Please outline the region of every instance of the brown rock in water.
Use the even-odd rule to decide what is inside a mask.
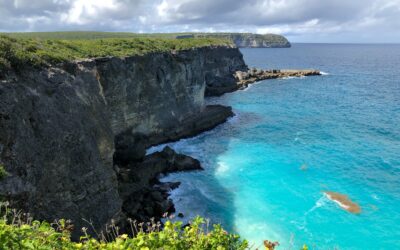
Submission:
[[[328,191],[324,191],[324,195],[325,193],[329,199],[339,204],[340,207],[347,211],[352,213],[357,214],[361,213],[361,209],[359,205],[351,200],[349,198],[347,195],[341,194],[336,192]]]

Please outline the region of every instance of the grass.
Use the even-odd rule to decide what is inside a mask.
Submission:
[[[0,165],[0,180],[4,179],[8,174],[3,165],[1,163]]]
[[[75,39],[66,40],[58,39],[48,39],[45,37],[28,38],[26,33],[22,33],[21,37],[4,35],[0,35],[0,72],[10,68],[17,69],[26,65],[40,66],[56,64],[67,61],[91,58],[111,56],[121,57],[137,55],[141,55],[153,52],[163,52],[175,50],[182,50],[201,47],[212,46],[230,46],[231,42],[227,40],[215,38],[172,39],[164,38],[147,38],[143,37],[125,38],[111,38]],[[90,33],[81,33],[89,37]],[[56,37],[56,34],[52,34]]]
[[[289,43],[287,39],[283,36],[274,34],[263,34],[241,33],[208,33],[194,32],[172,33],[140,33],[118,32],[106,32],[84,31],[67,31],[65,32],[37,32],[15,33],[3,33],[11,37],[18,38],[50,39],[75,40],[83,40],[114,38],[142,38],[167,39],[186,38],[184,39],[193,38],[212,38],[229,40],[233,43],[236,41],[246,40],[248,39],[257,41],[259,43],[265,43],[270,45],[271,47],[276,46],[287,46]]]
[[[248,243],[237,235],[227,233],[220,225],[214,225],[208,229],[208,223],[203,219],[199,217],[195,218],[189,226],[182,227],[182,222],[173,222],[167,221],[163,227],[158,223],[149,223],[145,231],[143,223],[130,222],[133,237],[123,234],[119,234],[118,227],[114,226],[109,227],[109,231],[106,235],[102,234],[95,238],[88,234],[86,228],[82,228],[82,236],[78,242],[71,241],[71,224],[64,220],[60,220],[53,223],[34,221],[27,215],[8,208],[8,203],[0,203],[0,209],[3,215],[0,219],[0,249],[50,249],[85,249],[89,250],[100,249],[118,250],[127,249],[149,250],[151,249],[190,250],[205,250],[209,249],[226,250],[243,250],[248,248]]]
[[[263,34],[241,33],[209,33],[193,32],[171,33],[141,33],[119,32],[107,32],[85,31],[65,31],[63,32],[26,32],[4,33],[3,34],[14,38],[43,39],[73,40],[88,40],[95,39],[118,38],[146,38],[169,39],[174,39],[181,36],[192,36],[196,38],[213,38],[228,39],[232,40],[240,36],[244,38],[249,37],[253,37],[257,39],[264,39],[270,42],[285,42],[286,40],[283,36],[274,34]]]

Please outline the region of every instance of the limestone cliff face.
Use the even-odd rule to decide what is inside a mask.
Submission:
[[[204,107],[204,94],[206,86],[224,78],[235,81],[233,75],[235,71],[246,68],[242,55],[236,48],[219,47],[215,48],[202,48],[172,53],[161,53],[125,58],[108,58],[96,60],[97,77],[102,87],[104,97],[111,114],[111,125],[115,135],[128,129],[148,135],[160,133],[175,127],[188,117],[201,112]]]
[[[250,47],[251,48],[287,48],[291,47],[291,45],[289,41],[283,36],[274,34],[267,34],[263,35],[259,34],[244,34],[240,35],[232,35],[232,39],[237,47],[242,48]]]
[[[17,73],[10,72],[0,77],[0,164],[4,165],[9,175],[0,182],[0,195],[9,200],[16,206],[33,214],[35,218],[50,220],[57,218],[65,218],[72,219],[77,229],[84,225],[82,218],[93,221],[95,228],[100,228],[112,218],[120,215],[122,203],[118,189],[116,174],[113,168],[114,137],[124,131],[139,132],[147,135],[161,133],[168,133],[179,127],[189,117],[194,117],[203,110],[204,95],[206,83],[225,78],[230,78],[235,70],[246,68],[241,54],[238,49],[223,47],[195,49],[173,53],[159,53],[123,58],[106,58],[67,63],[58,67],[43,69],[26,68]]]
[[[76,228],[83,226],[82,218],[93,221],[95,226],[99,227],[119,212],[121,203],[117,190],[117,179],[112,167],[112,157],[114,150],[113,135],[109,122],[109,114],[104,100],[101,95],[101,86],[96,80],[94,71],[78,64],[74,74],[55,68],[40,71],[36,70],[25,70],[14,76],[4,80],[0,84],[0,160],[10,175],[0,182],[0,194],[6,199],[11,201],[14,207],[18,207],[32,214],[39,219],[52,220],[56,218],[67,218],[73,220]]]
[[[287,48],[291,47],[290,42],[284,36],[275,34],[264,34],[242,33],[195,33],[191,35],[181,36],[177,36],[176,39],[181,39],[193,37],[204,37],[221,38],[231,40],[237,47],[242,48]]]

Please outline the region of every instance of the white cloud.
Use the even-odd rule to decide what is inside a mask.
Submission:
[[[37,0],[0,0],[0,31],[38,31],[61,30],[95,30],[118,31],[147,32],[212,31],[225,31],[271,33],[281,33],[296,41],[303,40],[321,39],[325,41],[344,41],[354,39],[361,35],[375,42],[378,38],[384,41],[400,41],[400,0],[334,0],[330,1],[312,0],[168,0]]]
[[[61,15],[61,21],[64,21],[68,23],[82,25],[89,23],[94,19],[96,19],[101,16],[104,12],[109,11],[114,11],[118,9],[118,3],[113,0],[100,0],[102,1],[94,0],[76,0],[72,2],[71,7],[68,12]]]

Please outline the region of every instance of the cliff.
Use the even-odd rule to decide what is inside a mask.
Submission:
[[[275,34],[263,34],[241,33],[196,33],[192,36],[200,38],[220,38],[229,40],[233,42],[237,47],[242,48],[250,47],[251,48],[287,48],[292,47],[290,43],[284,36]],[[180,37],[185,38],[185,36],[177,36]],[[187,34],[186,37],[187,39]]]
[[[189,136],[217,125],[232,115],[230,108],[216,106],[204,107],[204,94],[207,83],[215,82],[221,79],[232,79],[235,71],[247,68],[238,49],[225,46],[212,46],[169,52],[154,52],[141,55],[121,57],[109,57],[67,62],[51,66],[39,67],[24,65],[18,68],[13,67],[0,71],[0,162],[9,174],[0,181],[0,196],[11,201],[14,206],[32,214],[35,218],[49,220],[60,218],[71,218],[77,230],[88,225],[82,219],[90,220],[96,229],[100,229],[111,219],[134,214],[144,197],[134,196],[143,189],[148,190],[158,172],[147,173],[147,167],[163,160],[167,165],[160,167],[160,171],[174,171],[190,168],[185,162],[194,162],[181,156],[175,156],[170,152],[164,154],[147,157],[140,163],[144,155],[144,148],[150,145]],[[123,174],[130,169],[135,169],[135,176]],[[129,185],[118,184],[125,177]],[[125,202],[126,197],[134,197],[130,202]],[[122,160],[116,166],[114,160]],[[123,157],[128,152],[128,159]]]

